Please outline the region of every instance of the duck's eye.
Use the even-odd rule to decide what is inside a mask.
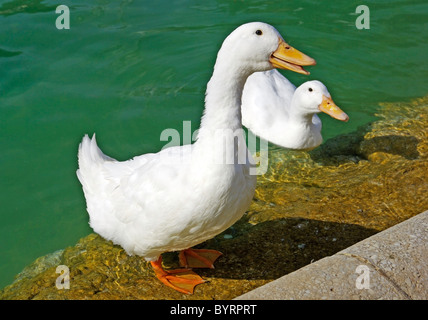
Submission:
[[[311,92],[314,90],[311,88],[308,89],[310,93]]]
[[[256,30],[256,32],[255,33],[260,36],[261,35],[264,33],[260,30]]]

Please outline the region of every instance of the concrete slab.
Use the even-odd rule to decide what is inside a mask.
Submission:
[[[236,298],[242,300],[311,299],[315,300],[328,299],[333,300],[344,299],[348,300],[363,299],[428,299],[428,210],[418,215],[358,243],[329,257],[320,260]]]

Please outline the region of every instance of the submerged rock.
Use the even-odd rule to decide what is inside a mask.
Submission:
[[[194,295],[183,295],[163,285],[155,277],[150,265],[141,258],[127,255],[124,250],[95,234],[91,234],[79,241],[76,245],[38,259],[19,274],[11,285],[0,291],[0,299],[231,299],[319,259],[337,252],[357,242],[423,211],[428,208],[428,96],[409,103],[383,104],[378,115],[381,119],[351,134],[343,135],[330,140],[309,153],[279,149],[271,149],[269,155],[269,170],[264,176],[258,177],[258,185],[253,202],[246,215],[230,229],[199,246],[218,250],[224,253],[216,262],[214,270],[196,270],[208,283],[197,286]],[[69,270],[69,289],[57,289],[58,265],[66,266]],[[168,268],[177,268],[177,253],[166,253],[164,257],[164,265]]]

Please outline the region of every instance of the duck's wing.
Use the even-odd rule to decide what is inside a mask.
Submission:
[[[290,81],[284,77],[275,69],[269,71],[253,73],[246,81],[242,97],[242,123],[255,134],[269,141],[272,139],[273,131],[273,127],[279,127],[281,131],[287,123],[287,119],[289,119],[289,109],[291,104],[291,100],[295,90],[295,86]]]
[[[296,87],[285,77],[276,69],[272,69],[274,70],[267,71],[267,75],[270,79],[270,83],[272,83],[272,87],[275,93],[279,98],[280,103],[282,108],[287,108],[291,105],[291,101],[295,91]]]
[[[141,214],[149,216],[155,214],[154,210],[159,206],[152,206],[153,202],[158,201],[162,204],[162,198],[166,199],[175,179],[182,175],[182,158],[186,159],[186,155],[191,152],[192,146],[174,147],[165,149],[160,152],[142,155],[127,161],[118,161],[103,154],[96,144],[95,137],[91,139],[85,136],[79,148],[79,167],[77,175],[83,187],[90,217],[90,223],[95,231],[103,235],[113,234],[118,223],[131,223]]]
[[[187,145],[167,148],[157,153],[145,154],[124,162],[105,162],[103,170],[103,174],[106,179],[111,181],[112,183],[109,189],[111,202],[115,208],[121,208],[121,210],[115,210],[115,214],[118,219],[123,222],[130,222],[135,219],[141,214],[149,215],[153,213],[151,208],[162,207],[162,205],[152,206],[153,202],[165,200],[171,195],[173,186],[178,188],[180,184],[180,180],[183,175],[182,170],[191,154],[192,146]],[[123,208],[129,208],[124,211]]]
[[[242,105],[243,121],[246,126],[245,121],[249,124],[254,124],[260,121],[260,117],[269,118],[275,117],[279,115],[284,115],[291,104],[291,100],[295,90],[295,86],[275,69],[269,71],[261,72],[257,72],[249,76],[244,87],[242,98]]]

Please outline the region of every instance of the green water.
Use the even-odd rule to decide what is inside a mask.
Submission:
[[[353,131],[359,126],[374,120],[379,102],[407,100],[427,94],[428,18],[428,5],[427,1],[367,1],[370,11],[370,30],[357,30],[355,8],[362,3],[358,1],[321,1],[130,1],[54,1],[0,1],[0,204],[0,287],[9,284],[21,269],[37,257],[73,244],[81,237],[90,232],[83,194],[75,174],[77,167],[77,146],[84,134],[96,132],[99,145],[105,153],[120,160],[144,153],[158,151],[166,142],[159,139],[162,130],[172,127],[182,132],[182,121],[192,120],[192,129],[198,128],[203,106],[205,86],[210,77],[217,52],[223,39],[238,25],[251,21],[263,21],[274,25],[291,45],[316,59],[319,65],[306,68],[311,71],[310,77],[284,72],[296,85],[311,79],[319,79],[326,84],[335,101],[350,117],[349,123],[342,123],[322,115],[324,139]],[[70,7],[70,30],[57,30],[55,9],[60,3]]]

